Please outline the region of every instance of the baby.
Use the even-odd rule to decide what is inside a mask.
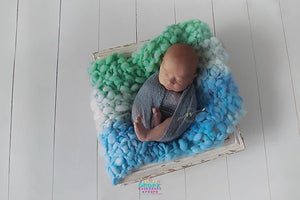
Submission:
[[[152,115],[151,128],[146,128],[142,121],[143,115],[139,114],[135,119],[132,119],[134,124],[134,129],[137,136],[139,140],[143,142],[148,141],[160,141],[165,132],[169,125],[173,114],[176,109],[179,100],[183,91],[191,85],[197,75],[197,66],[199,61],[198,56],[195,50],[191,46],[184,44],[178,43],[169,47],[165,54],[159,71],[158,78],[159,83],[165,91],[161,104],[157,107],[152,107]],[[136,107],[140,105],[133,104],[133,109],[136,113],[137,108]],[[155,93],[150,96],[156,99]],[[136,98],[134,102],[137,102]],[[142,87],[140,90],[144,89]],[[139,98],[137,94],[137,98]],[[195,92],[194,90],[191,91]]]

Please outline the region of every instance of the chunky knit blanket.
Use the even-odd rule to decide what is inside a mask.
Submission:
[[[127,58],[122,54],[114,53],[105,58],[91,63],[88,69],[91,84],[93,88],[91,108],[94,112],[94,117],[99,135],[98,139],[101,144],[100,153],[105,159],[107,171],[114,185],[118,184],[124,177],[143,165],[151,163],[167,161],[185,156],[190,156],[218,146],[222,145],[227,136],[233,132],[238,122],[245,113],[242,104],[242,99],[238,94],[239,90],[233,79],[232,74],[226,65],[227,55],[220,41],[211,35],[208,25],[198,20],[192,20],[168,26],[164,32],[150,41],[145,43],[139,50]],[[151,75],[159,70],[163,55],[173,43],[185,43],[192,46],[198,53],[201,60],[198,67],[199,75],[196,79],[197,110],[201,110],[192,124],[180,137],[170,142],[140,142],[135,135],[131,118],[131,109],[133,101],[140,87]]]

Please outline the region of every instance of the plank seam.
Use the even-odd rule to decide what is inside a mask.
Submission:
[[[185,192],[185,200],[187,200],[187,189],[186,184],[187,186],[186,181],[186,170],[184,167],[184,178]]]
[[[138,9],[137,0],[135,0],[135,29],[136,43],[138,43]],[[141,192],[142,191],[138,190],[138,200],[141,200]]]
[[[137,9],[138,11],[137,6],[137,0],[135,0],[135,28],[136,26],[135,30],[135,34],[136,38],[135,37],[136,41],[137,44],[138,40],[138,32],[137,34],[138,30],[138,26],[137,19],[138,13]]]
[[[280,14],[282,26],[284,38],[286,51],[287,57],[288,59],[289,71],[291,79],[291,82],[293,93],[294,102],[296,114],[297,123],[298,131],[299,137],[300,135],[300,129],[298,109],[296,108],[298,108],[296,99],[294,86],[294,82],[292,74],[290,58],[288,48],[285,30],[285,25],[284,27],[282,12],[280,0],[278,0],[279,7],[280,11]]]
[[[51,199],[53,200],[54,196],[54,185],[55,161],[55,151],[56,129],[56,124],[57,106],[57,99],[58,81],[58,71],[59,61],[60,45],[61,27],[61,16],[62,4],[62,0],[59,0],[59,10],[58,27],[57,46],[57,53],[56,64],[56,68],[55,87],[55,91],[54,110],[54,122],[53,127],[54,125],[53,132],[53,150],[52,154],[53,158],[52,171],[52,195]]]
[[[98,139],[95,141],[97,142],[96,147],[97,150],[96,155],[96,169],[97,167],[96,174],[96,178],[97,176],[96,181],[96,189],[97,187],[96,191],[97,189],[96,194],[96,199],[99,200],[99,190],[98,192],[99,188],[99,179],[98,181],[99,177],[98,179],[99,175],[99,171],[98,162],[99,164],[98,156],[99,156],[98,154],[99,150]]]
[[[232,199],[231,190],[230,182],[229,175],[228,160],[228,156],[226,156],[226,166],[227,180],[228,184],[229,198],[231,200]]]
[[[100,43],[101,29],[100,31],[101,27],[100,29],[101,25],[101,11],[100,13],[101,5],[101,0],[99,0],[99,15],[98,19],[99,21],[98,36],[98,51],[100,51],[100,45],[101,47]]]
[[[97,155],[96,168],[97,166],[96,175],[97,176],[96,180],[97,184],[96,182],[97,191],[96,193],[97,197],[97,200],[101,199],[100,198],[99,193],[99,158],[98,160],[99,156],[99,146],[98,137],[96,141],[97,143],[97,150],[96,157]],[[100,13],[101,7],[101,0],[98,0],[98,13],[99,11],[98,18],[98,52],[100,49],[100,33],[101,17]]]
[[[174,15],[175,25],[177,22],[176,9],[176,7],[175,3],[176,5],[175,0],[173,0],[173,9]]]
[[[98,38],[98,42],[97,46],[98,52],[100,49],[99,50],[100,41],[100,36],[99,38],[100,32],[100,0],[98,0],[98,36],[97,34]]]
[[[16,16],[15,35],[14,55],[13,66],[12,82],[11,93],[11,101],[10,118],[10,122],[9,141],[9,152],[8,171],[8,191],[7,189],[8,195],[8,200],[10,199],[10,183],[11,165],[11,156],[12,138],[12,124],[13,124],[12,120],[13,116],[13,106],[14,90],[15,74],[16,62],[17,44],[18,32],[19,14],[19,0],[17,0]]]
[[[214,9],[214,5],[213,0],[211,0],[212,14],[213,24],[213,28],[214,34],[216,37],[216,33],[215,22],[215,18]]]
[[[251,46],[253,59],[254,61],[254,68],[256,76],[256,83],[258,95],[259,109],[261,123],[262,129],[263,138],[265,155],[266,167],[267,174],[268,190],[270,200],[272,200],[271,194],[270,179],[269,172],[268,159],[266,147],[265,137],[264,128],[263,123],[264,125],[262,113],[262,109],[260,97],[260,92],[258,76],[257,69],[257,64],[254,49],[253,33],[251,21],[250,16],[248,0],[246,0],[246,5],[247,9],[248,19],[250,30]]]

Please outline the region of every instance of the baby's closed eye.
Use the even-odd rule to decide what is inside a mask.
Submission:
[[[176,82],[180,84],[184,83],[182,82],[184,81],[180,79],[176,79]]]
[[[183,85],[185,83],[183,82],[185,81],[181,80],[176,79],[175,82],[176,83],[179,85]]]

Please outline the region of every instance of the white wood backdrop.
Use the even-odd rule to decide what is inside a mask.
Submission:
[[[159,200],[170,199],[175,200],[218,199],[235,200],[244,199],[269,200],[300,200],[300,76],[299,37],[300,3],[296,0],[169,0],[162,1],[132,0],[52,0],[1,0],[0,5],[0,58],[0,200],[61,200],[70,199],[75,200],[88,199],[101,200],[120,199]],[[203,164],[158,177],[162,184],[162,194],[158,196],[139,193],[137,184],[120,187],[112,186],[105,171],[104,160],[97,154],[98,142],[92,112],[89,107],[91,91],[86,70],[91,58],[91,53],[108,48],[153,38],[162,32],[167,25],[187,20],[197,18],[208,23],[214,34],[221,39],[229,55],[229,65],[238,84],[248,113],[240,123],[246,145],[246,151]]]

